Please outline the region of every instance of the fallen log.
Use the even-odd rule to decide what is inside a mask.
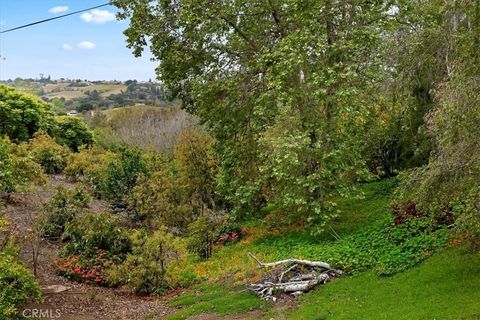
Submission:
[[[312,267],[318,267],[326,269],[331,269],[330,265],[327,263],[319,261],[313,261],[294,259],[287,259],[274,262],[266,263],[265,263],[261,261],[250,252],[249,251],[249,255],[255,260],[256,260],[259,265],[259,267],[273,267],[284,264],[285,265],[295,264],[304,265]]]
[[[249,256],[253,258],[258,264],[260,268],[272,268],[274,269],[265,275],[261,282],[252,284],[246,288],[255,293],[265,300],[269,300],[276,301],[277,297],[275,295],[278,293],[286,293],[296,297],[311,290],[318,285],[323,284],[343,274],[340,270],[333,269],[329,264],[319,261],[312,261],[296,259],[288,259],[267,263],[263,262],[250,252]]]

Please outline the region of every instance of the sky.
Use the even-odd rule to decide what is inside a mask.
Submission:
[[[66,78],[75,79],[102,80],[126,80],[130,79],[143,80],[155,79],[155,68],[158,63],[150,61],[151,56],[147,49],[141,58],[135,58],[130,50],[126,46],[126,38],[122,32],[129,26],[127,21],[117,21],[115,17],[116,8],[112,6],[106,6],[98,9],[10,32],[0,35],[0,80],[13,79],[17,77],[30,78],[38,78],[40,74],[50,75],[52,79]],[[21,25],[67,13],[92,7],[108,2],[107,0],[0,0],[0,30],[5,30]]]

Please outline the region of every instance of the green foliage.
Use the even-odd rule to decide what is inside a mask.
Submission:
[[[13,142],[24,142],[31,138],[36,131],[43,130],[51,133],[55,125],[53,118],[53,114],[50,110],[50,107],[37,98],[28,94],[22,93],[15,89],[0,84],[0,136],[7,135]]]
[[[150,177],[142,177],[134,187],[129,200],[129,207],[135,221],[140,221],[152,226],[158,223],[170,227],[176,228],[179,230],[185,230],[186,226],[193,219],[192,209],[191,205],[186,201],[186,198],[178,182],[177,174],[171,166],[168,164],[154,172]]]
[[[66,145],[73,151],[77,152],[81,146],[89,146],[93,144],[93,133],[89,129],[83,120],[79,118],[68,116],[59,116],[55,118],[57,125],[55,136],[56,139],[59,144]]]
[[[214,203],[214,195],[216,184],[217,162],[213,149],[213,140],[208,134],[194,130],[187,130],[182,133],[174,149],[175,163],[179,171],[178,183],[194,208],[196,207],[196,211],[203,215],[204,206],[211,207]]]
[[[5,253],[6,252],[0,252],[0,319],[11,319],[15,317],[20,308],[32,300],[40,301],[40,289],[35,279],[28,269],[18,262],[15,257]]]
[[[47,134],[41,131],[34,134],[33,138],[28,142],[28,148],[34,160],[42,166],[46,174],[57,174],[63,171],[67,164],[67,159],[70,153],[68,147],[57,144],[54,139]]]
[[[318,244],[310,244],[298,240],[292,243],[292,239],[285,238],[271,239],[266,239],[260,242],[257,250],[273,254],[272,259],[281,259],[293,256],[325,261],[347,272],[358,272],[372,269],[381,275],[390,275],[408,269],[422,261],[447,243],[448,237],[446,229],[437,227],[430,218],[418,218],[407,221],[404,225],[397,225],[393,223],[393,219],[386,220],[364,230],[352,234],[332,243]]]
[[[148,175],[147,165],[142,156],[141,152],[135,148],[126,148],[121,150],[119,158],[111,159],[109,162],[105,172],[105,183],[102,196],[111,201],[113,205],[119,208],[123,208],[126,207],[126,202],[133,188],[136,184],[139,177]]]
[[[17,145],[10,142],[8,138],[0,138],[0,194],[6,194],[15,191],[19,188],[27,186],[30,183],[40,185],[45,182],[45,176],[43,175],[43,171],[39,164],[33,161],[29,154],[25,145]]]
[[[138,231],[131,235],[132,247],[132,253],[127,255],[126,262],[118,267],[111,275],[113,279],[117,278],[121,279],[138,292],[145,293],[161,293],[172,286],[175,279],[169,278],[167,273],[171,265],[178,262],[184,258],[185,254],[184,244],[179,238],[175,238],[165,227],[161,227],[150,236],[146,231]]]
[[[100,197],[105,194],[105,183],[107,168],[110,162],[115,160],[117,156],[113,153],[105,150],[97,146],[93,146],[92,148],[82,148],[79,152],[70,154],[67,165],[64,171],[65,176],[72,181],[76,181],[80,180],[86,183],[90,188],[95,196]]]
[[[61,238],[67,224],[75,219],[75,217],[81,213],[82,209],[86,207],[90,201],[90,197],[82,187],[75,187],[74,189],[68,190],[60,187],[52,198],[43,203],[42,211],[45,213],[38,221],[39,225],[40,234],[43,238],[51,240],[57,240]]]
[[[351,6],[359,15],[349,13],[350,6],[341,6],[332,1],[290,1],[284,4],[270,1],[253,1],[246,6],[240,1],[211,3],[207,1],[183,0],[180,11],[175,1],[157,1],[151,7],[140,1],[117,0],[112,2],[121,9],[120,17],[130,20],[130,26],[125,32],[129,46],[139,56],[145,46],[146,37],[152,41],[151,51],[161,64],[156,70],[174,97],[182,98],[184,107],[198,115],[217,141],[215,147],[219,157],[219,189],[232,207],[234,216],[241,218],[255,212],[268,201],[279,204],[282,210],[293,210],[307,218],[319,232],[334,212],[328,196],[345,192],[345,181],[352,182],[364,176],[364,162],[361,158],[365,119],[372,108],[373,83],[383,73],[379,60],[378,48],[381,44],[379,28],[385,27],[390,18],[384,3],[363,1]],[[271,170],[265,170],[275,164],[275,176],[270,180]],[[289,191],[286,184],[291,184],[288,196],[282,198],[282,191]],[[292,125],[295,130],[291,138],[287,131]],[[280,157],[286,145],[286,159]],[[291,125],[283,128],[292,119]]]
[[[187,292],[170,300],[170,305],[174,307],[184,307],[179,311],[166,317],[167,320],[187,319],[197,314],[208,313],[212,312],[224,316],[232,315],[236,313],[248,312],[252,310],[265,308],[267,304],[254,295],[239,288],[232,288],[221,285],[200,285],[192,288],[192,292]]]
[[[435,8],[440,16],[465,16],[455,27],[448,19],[438,19],[433,26],[443,39],[446,33],[451,41],[446,53],[449,58],[442,63],[446,75],[436,80],[437,89],[435,92],[436,108],[430,112],[428,132],[431,136],[436,146],[430,157],[427,165],[410,171],[404,175],[397,197],[398,202],[416,201],[421,209],[440,219],[453,212],[459,220],[457,226],[471,234],[476,243],[473,247],[479,248],[478,235],[480,231],[478,224],[480,194],[477,188],[480,177],[480,147],[478,142],[480,114],[480,99],[478,77],[478,56],[477,52],[479,23],[479,1],[471,1],[452,6],[447,3]],[[469,21],[476,21],[473,29]]]
[[[205,259],[210,257],[212,253],[212,248],[214,240],[214,235],[213,231],[214,227],[212,221],[206,217],[200,217],[188,225],[187,231],[188,239],[188,249],[202,259]]]
[[[88,213],[81,216],[78,216],[67,224],[62,239],[68,241],[63,250],[64,255],[81,255],[87,258],[95,256],[97,250],[104,250],[112,255],[123,255],[130,251],[131,245],[125,229],[120,228],[115,218],[112,217],[110,213],[105,212],[103,213]]]
[[[123,257],[111,254],[105,250],[96,249],[95,254],[88,257],[81,255],[78,256],[74,255],[54,259],[52,267],[55,272],[69,279],[79,282],[104,286],[112,286],[112,282],[108,278],[108,272],[118,264],[123,263]]]

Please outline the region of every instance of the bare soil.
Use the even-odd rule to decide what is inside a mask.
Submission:
[[[37,278],[43,291],[43,301],[39,304],[33,304],[26,307],[26,314],[30,315],[33,309],[37,309],[43,312],[43,319],[78,320],[114,320],[160,319],[167,314],[176,310],[167,306],[165,299],[154,296],[138,296],[127,290],[104,288],[86,285],[70,281],[54,273],[50,269],[51,263],[58,253],[59,249],[59,244],[45,242],[41,246],[37,270]],[[42,202],[53,196],[57,187],[62,186],[66,188],[73,188],[75,184],[66,180],[63,176],[51,176],[45,187],[12,194],[9,204],[0,209],[0,214],[6,217],[11,223],[11,227],[21,248],[20,255],[28,267],[32,267],[31,249],[29,245],[28,232],[30,225],[34,218],[40,214],[40,206]],[[93,200],[89,206],[89,211],[98,212],[108,210],[108,205],[98,200]],[[65,286],[68,290],[53,294],[48,288],[52,286]]]

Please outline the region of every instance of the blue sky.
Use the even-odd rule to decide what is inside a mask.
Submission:
[[[19,77],[28,77],[37,78],[42,72],[45,76],[51,75],[52,79],[67,78],[97,80],[125,80],[132,79],[143,80],[154,79],[156,63],[150,61],[150,55],[147,49],[145,55],[140,58],[135,58],[127,47],[123,31],[128,25],[127,21],[117,22],[113,15],[116,11],[116,7],[106,6],[91,12],[75,15],[7,33],[0,34],[0,54],[3,58],[0,62],[0,80]],[[5,30],[20,25],[66,13],[92,7],[109,1],[102,0],[0,0],[0,30]]]

